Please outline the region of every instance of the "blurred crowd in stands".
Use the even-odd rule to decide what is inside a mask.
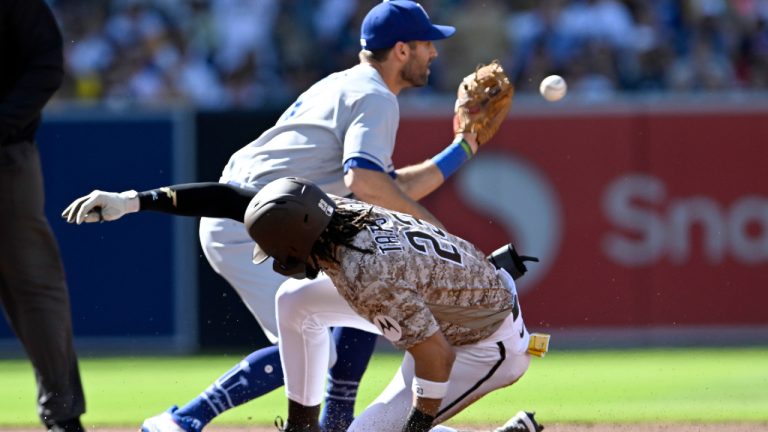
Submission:
[[[49,0],[63,29],[68,78],[58,98],[150,104],[181,102],[205,108],[282,106],[326,74],[349,67],[358,62],[360,22],[375,0]],[[555,73],[566,77],[570,90],[589,100],[609,99],[619,92],[703,92],[725,90],[749,91],[768,87],[768,0],[421,0],[434,22],[458,27],[456,36],[438,43],[440,58],[434,63],[429,86],[420,92],[453,93],[460,79],[478,64],[498,57],[513,77],[519,92],[534,92],[543,76]]]

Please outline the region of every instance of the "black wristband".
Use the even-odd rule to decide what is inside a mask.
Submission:
[[[402,432],[428,432],[432,427],[435,417],[424,413],[415,407],[412,407]]]

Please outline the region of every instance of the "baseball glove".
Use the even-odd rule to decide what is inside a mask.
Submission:
[[[458,134],[468,132],[476,133],[479,146],[487,143],[494,135],[507,115],[511,105],[514,89],[502,67],[496,59],[488,65],[479,65],[474,72],[463,79],[458,88],[454,119],[454,132]]]

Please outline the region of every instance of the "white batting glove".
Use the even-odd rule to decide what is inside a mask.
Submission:
[[[77,224],[116,220],[129,213],[137,212],[139,209],[139,201],[137,192],[134,190],[125,191],[120,193],[108,192],[96,190],[87,195],[79,198],[72,202],[62,213],[62,217],[68,222]]]

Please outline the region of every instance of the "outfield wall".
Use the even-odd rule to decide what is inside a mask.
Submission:
[[[66,224],[59,214],[74,199],[96,189],[111,191],[142,190],[167,184],[195,181],[195,149],[193,113],[183,110],[140,110],[60,106],[46,111],[37,139],[41,157],[46,195],[46,214],[57,238],[67,277],[77,349],[81,354],[98,353],[192,352],[198,348],[197,322],[197,239],[194,220],[147,213],[128,217],[113,223],[77,225]],[[0,320],[0,355],[20,355],[22,349],[4,320]]]
[[[542,258],[520,282],[524,313],[530,330],[552,332],[554,347],[605,346],[768,344],[768,108],[768,102],[685,104],[635,102],[607,105],[541,104],[519,98],[497,137],[443,187],[423,202],[454,232],[467,238],[488,252],[510,240],[523,252]],[[92,189],[120,190],[191,181],[215,181],[231,153],[257,136],[279,116],[277,111],[197,112],[58,107],[48,111],[39,135],[47,193],[47,212],[60,243],[70,285],[76,341],[82,352],[191,352],[202,346],[240,354],[267,343],[255,322],[227,283],[212,271],[200,252],[194,220],[151,214],[135,216],[116,223],[74,227],[59,220],[58,213],[73,198]],[[446,99],[418,105],[404,98],[395,160],[398,166],[423,160],[440,151],[451,139],[451,113]],[[0,355],[20,352],[4,323],[0,322]]]

